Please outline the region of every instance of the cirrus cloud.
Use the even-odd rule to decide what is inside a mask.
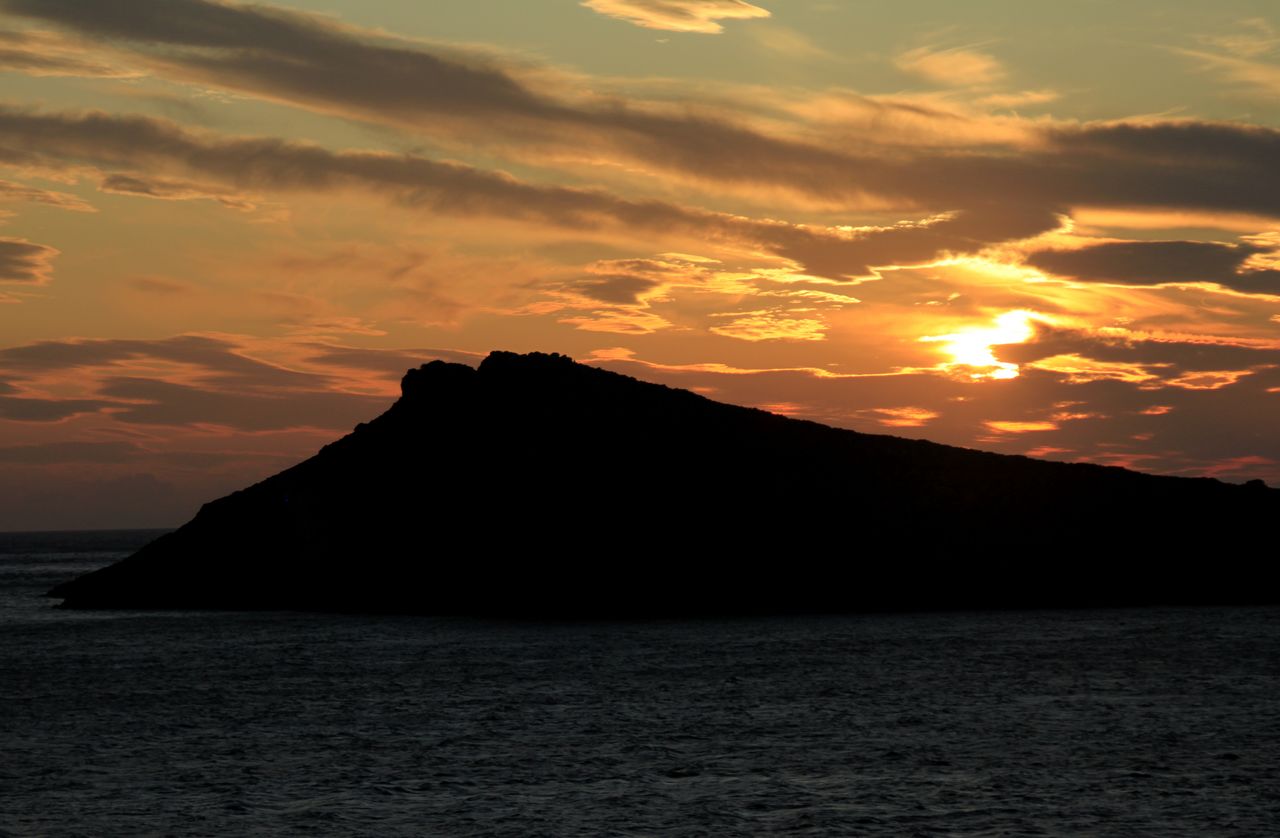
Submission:
[[[35,30],[0,30],[0,70],[17,72],[32,76],[103,78],[133,78],[139,76],[137,72],[87,57],[83,45],[72,42],[54,33]]]
[[[896,66],[902,71],[946,87],[975,87],[991,84],[1004,78],[1006,73],[1000,62],[991,55],[969,48],[941,49],[925,46],[901,52],[895,59]]]
[[[68,193],[52,191],[0,179],[0,201],[22,201],[47,205],[78,212],[96,212],[95,208],[78,197]]]
[[[720,20],[735,20],[771,17],[769,11],[741,0],[583,0],[582,5],[604,15],[620,19],[641,27],[668,31],[717,34],[724,30]]]

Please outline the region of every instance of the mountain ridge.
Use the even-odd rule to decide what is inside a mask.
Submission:
[[[304,462],[204,506],[192,521],[117,564],[51,590],[68,607],[280,608],[421,613],[591,616],[1209,602],[1276,602],[1266,564],[1247,560],[1280,509],[1280,492],[1255,484],[1238,486],[1207,478],[1165,477],[1094,464],[1060,463],[846,430],[739,406],[578,363],[558,354],[493,352],[476,368],[436,360],[406,372],[399,401]]]

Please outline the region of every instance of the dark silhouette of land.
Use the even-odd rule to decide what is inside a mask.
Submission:
[[[561,355],[493,353],[477,369],[437,361],[407,372],[402,397],[387,411],[301,464],[206,505],[193,520],[116,564],[59,586],[49,593],[75,608],[274,608],[553,617],[1193,603],[1275,603],[1270,537],[1280,513],[1280,491],[1207,479],[1161,477],[1097,465],[1056,463],[838,429],[736,406],[576,363]]]

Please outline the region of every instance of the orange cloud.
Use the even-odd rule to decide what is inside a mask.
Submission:
[[[1242,213],[1220,212],[1199,212],[1132,207],[1074,207],[1071,214],[1078,231],[1083,231],[1087,228],[1111,228],[1145,230],[1162,230],[1182,228],[1196,228],[1215,229],[1238,233],[1250,233],[1276,226],[1278,221],[1275,217]]]
[[[622,334],[644,335],[671,328],[673,324],[666,319],[651,312],[633,309],[599,309],[582,315],[560,318],[558,322],[574,326],[581,330]]]
[[[0,30],[0,69],[40,77],[137,78],[141,73],[90,57],[84,45],[60,36],[56,33],[36,30]]]
[[[1255,370],[1216,370],[1190,372],[1175,378],[1168,379],[1165,383],[1170,386],[1193,390],[1215,390],[1235,384],[1244,377],[1252,374]]]
[[[711,34],[722,33],[723,27],[719,21],[767,18],[771,12],[741,0],[583,0],[582,5],[604,15],[620,19],[641,27],[669,31]]]
[[[794,341],[819,341],[825,339],[826,324],[820,319],[790,316],[787,310],[766,310],[749,313],[744,316],[724,315],[735,318],[722,325],[714,326],[708,330],[715,334],[753,342],[771,340]]]
[[[1085,383],[1094,381],[1111,380],[1139,384],[1158,380],[1159,376],[1151,372],[1148,365],[1133,363],[1100,361],[1077,354],[1067,354],[1048,357],[1027,363],[1028,367],[1049,371],[1063,375],[1069,383]]]
[[[898,428],[921,427],[940,416],[939,412],[919,407],[900,407],[898,408],[877,408],[872,411],[882,417],[877,420],[883,426]]]
[[[1024,455],[1031,457],[1044,458],[1052,458],[1058,455],[1065,455],[1074,453],[1073,449],[1064,448],[1048,445],[1043,445],[1027,450]]]
[[[0,350],[0,419],[42,423],[62,421],[81,415],[107,416],[116,428],[222,428],[231,431],[258,432],[308,428],[344,429],[377,413],[388,401],[405,369],[433,358],[466,359],[462,353],[402,350],[390,353],[337,346],[307,338],[257,339],[227,335],[182,335],[159,340],[93,339],[49,340]]]
[[[1059,425],[1053,421],[1007,421],[989,420],[984,423],[989,429],[1001,433],[1024,433],[1053,431],[1058,429]]]

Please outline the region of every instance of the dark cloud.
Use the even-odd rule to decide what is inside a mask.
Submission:
[[[0,369],[14,381],[88,369],[94,377],[95,398],[46,398],[24,395],[20,388],[0,379],[0,418],[37,422],[57,421],[82,413],[105,412],[113,421],[132,425],[217,426],[253,432],[306,428],[341,430],[375,417],[390,405],[392,397],[367,395],[340,390],[334,377],[321,373],[293,371],[247,357],[240,346],[229,340],[190,335],[158,340],[82,340],[46,341],[0,350]],[[394,382],[407,370],[436,359],[475,364],[480,358],[470,353],[446,350],[375,350],[316,343],[303,346],[311,350],[307,364],[362,369],[382,373]],[[156,361],[186,364],[193,369],[176,380],[127,373],[131,364]],[[0,462],[34,462],[39,456],[69,456],[79,449],[0,449]],[[108,462],[107,452],[113,450],[104,444],[99,449],[84,448],[82,453],[98,452],[98,459],[84,458],[86,462]],[[147,455],[179,465],[180,453],[160,452]],[[235,460],[238,455],[217,455],[218,461]],[[194,451],[189,459],[197,461],[205,455]]]
[[[1211,171],[1223,173],[1252,171],[1259,164],[1280,154],[1280,133],[1272,129],[1235,122],[1209,122],[1189,120],[1098,123],[1083,126],[1054,128],[1047,135],[1058,149],[1078,156],[1095,155],[1135,162],[1144,161],[1153,166],[1173,167],[1198,163],[1208,165]],[[1171,178],[1178,173],[1169,170]]]
[[[381,193],[404,205],[452,215],[486,215],[577,229],[605,227],[750,244],[802,263],[809,272],[832,277],[869,275],[876,266],[927,261],[947,252],[971,252],[992,243],[1025,237],[1051,228],[1059,222],[1051,210],[1003,202],[920,223],[848,231],[748,218],[656,201],[633,201],[603,191],[528,183],[505,174],[413,156],[361,151],[334,152],[316,146],[270,138],[218,138],[189,132],[170,122],[142,117],[118,117],[100,113],[49,114],[0,107],[0,144],[36,147],[49,157],[101,165],[125,165],[143,169],[177,169],[219,179],[240,188],[318,191],[357,188]]]
[[[1188,241],[1130,241],[1104,243],[1073,250],[1047,250],[1030,253],[1026,260],[1028,264],[1046,272],[1085,281],[1109,282],[1130,285],[1153,285],[1181,282],[1210,282],[1241,291],[1280,294],[1280,270],[1243,270],[1246,260],[1269,249],[1241,244]]]
[[[254,210],[257,205],[245,197],[200,184],[163,178],[152,178],[115,173],[107,175],[98,186],[101,191],[112,193],[147,197],[164,200],[195,200],[204,199],[213,200],[229,208],[244,211]]]
[[[324,388],[331,380],[326,376],[296,371],[254,359],[241,354],[242,347],[228,340],[194,335],[185,335],[160,340],[90,339],[53,340],[0,349],[0,368],[15,375],[118,364],[134,360],[155,359],[188,364],[201,368],[211,380],[221,386],[275,391]]]
[[[140,117],[118,117],[100,113],[76,114],[44,114],[5,108],[0,109],[0,141],[15,146],[40,149],[46,156],[57,159],[148,168],[184,169],[249,187],[317,191],[356,187],[384,192],[404,204],[465,214],[480,213],[580,227],[597,227],[604,219],[648,227],[664,226],[674,228],[710,221],[732,226],[734,217],[696,211],[660,202],[632,202],[600,191],[536,185],[503,174],[414,156],[362,151],[331,152],[316,146],[270,138],[218,138],[191,133],[170,122]]]
[[[864,277],[872,274],[875,267],[926,263],[946,254],[975,253],[993,244],[1027,238],[1059,227],[1059,216],[1052,208],[1020,206],[1011,202],[954,213],[950,216],[919,223],[908,223],[887,227],[853,230],[845,237],[832,235],[831,230],[790,225],[766,227],[759,231],[760,239],[775,252],[802,264],[809,273],[829,277],[853,276]]]
[[[237,5],[208,0],[99,0],[87,6],[79,0],[2,0],[0,8],[11,13],[45,19],[91,35],[195,47],[261,49],[284,49],[302,39],[314,39],[312,47],[326,42],[326,28],[321,19],[261,6]]]
[[[42,284],[49,280],[52,270],[52,259],[58,255],[59,251],[49,246],[33,243],[24,239],[8,238],[0,238],[0,282]]]
[[[1280,215],[1280,132],[1238,124],[1174,121],[1032,128],[1040,141],[1026,148],[965,152],[926,149],[881,156],[848,151],[848,137],[832,138],[830,145],[775,136],[743,124],[682,112],[666,112],[615,97],[586,97],[551,91],[515,64],[432,49],[335,23],[331,19],[263,7],[194,0],[112,0],[88,4],[75,0],[0,0],[0,8],[72,29],[84,35],[129,43],[159,71],[335,113],[442,134],[461,132],[470,142],[498,138],[528,154],[539,148],[573,149],[579,158],[584,148],[702,181],[783,188],[829,202],[854,202],[873,196],[930,212],[980,208],[993,194],[1015,206],[1049,208],[1076,205],[1180,207]]]
[[[1043,146],[1025,152],[929,154],[912,158],[899,169],[883,169],[886,179],[901,183],[902,194],[917,195],[923,200],[950,199],[957,206],[967,206],[964,196],[994,196],[1023,205],[1177,208],[1251,213],[1280,217],[1280,172],[1271,162],[1280,149],[1280,131],[1246,125],[1195,121],[1098,124],[1043,129]]]
[[[83,50],[51,33],[27,30],[0,31],[0,70],[14,71],[34,76],[116,77],[134,75],[128,71],[86,57]]]
[[[373,40],[368,34],[323,18],[263,6],[235,5],[199,0],[101,0],[87,5],[77,0],[2,0],[0,9],[53,23],[88,36],[130,42],[139,47],[165,47],[164,51],[151,53],[172,68],[216,79],[221,86],[246,87],[252,92],[264,92],[379,114],[504,114],[543,119],[572,118],[497,67],[437,55],[401,41]]]
[[[1130,337],[1091,333],[1039,324],[1033,340],[1025,343],[1000,346],[998,353],[1000,360],[1022,364],[1062,355],[1075,355],[1107,363],[1138,364],[1157,370],[1161,379],[1175,378],[1189,372],[1251,369],[1280,364],[1280,349],[1275,346],[1148,338],[1136,335]]]
[[[193,136],[166,122],[92,115],[73,117],[10,112],[0,114],[0,138],[13,149],[40,148],[50,155],[149,171],[153,165],[219,180],[239,188],[317,190],[351,187],[376,190],[403,204],[454,214],[484,214],[583,229],[610,225],[752,243],[802,263],[809,272],[832,276],[869,276],[875,266],[917,263],[1048,230],[1054,213],[1074,205],[1178,207],[1280,215],[1280,174],[1274,165],[1280,133],[1246,126],[1193,122],[1088,125],[1039,129],[1042,142],[1028,149],[962,153],[926,149],[880,157],[774,136],[748,126],[684,113],[670,114],[615,98],[568,97],[529,82],[520,68],[489,58],[465,57],[341,25],[325,18],[267,8],[190,0],[81,3],[70,0],[2,0],[0,7],[97,37],[130,43],[169,71],[318,109],[437,132],[461,128],[469,139],[501,135],[522,149],[599,147],[600,153],[701,180],[795,190],[825,201],[855,203],[871,196],[916,208],[919,213],[957,212],[949,221],[832,236],[829,230],[746,219],[655,202],[629,201],[601,191],[538,185],[493,172],[411,156],[325,150],[268,138],[226,139]],[[118,185],[139,194],[159,195],[134,172]]]
[[[342,392],[330,375],[292,370],[247,357],[236,343],[223,339],[190,335],[158,340],[81,340],[45,341],[0,350],[0,369],[14,381],[90,368],[97,377],[96,398],[57,399],[18,395],[0,395],[0,417],[28,421],[56,421],[76,414],[108,410],[114,420],[130,424],[169,425],[209,424],[254,431],[308,427],[339,430],[372,417],[386,407],[389,399]],[[189,365],[192,371],[177,381],[127,374],[131,364],[156,361]]]
[[[643,277],[625,274],[614,274],[587,277],[566,283],[565,289],[600,302],[628,305],[637,303],[640,295],[661,285],[659,281]]]

